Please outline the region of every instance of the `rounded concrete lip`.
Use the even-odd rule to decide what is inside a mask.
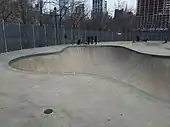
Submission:
[[[135,47],[131,42],[120,42],[114,43],[108,42],[110,43],[104,42],[106,43],[102,43],[98,45],[97,46],[102,47],[118,47],[127,48],[125,49],[129,50],[139,53],[143,54],[148,55],[159,57],[170,57],[170,52],[169,48],[159,48],[159,52],[155,52],[157,51],[157,47],[156,50],[154,46],[154,48],[149,47],[148,49],[147,46],[146,44],[144,47],[140,48],[140,42],[138,47],[138,42]],[[25,53],[22,55],[23,54],[19,54],[13,58],[12,57],[9,61],[9,65],[13,60],[16,60],[22,58],[30,57],[40,55],[48,55],[57,53],[61,53],[64,49],[71,47],[88,47],[88,45],[84,45],[74,46],[70,45],[67,45],[63,46],[56,46],[45,47],[30,49],[25,50],[21,51],[15,51],[13,52],[17,52],[15,53],[20,52]],[[159,43],[154,41],[153,41],[152,43]],[[123,45],[118,45],[121,43],[123,43]],[[95,46],[97,45],[89,45],[92,46],[97,47]],[[52,47],[52,50],[50,50],[51,48]],[[12,53],[11,51],[10,55]],[[170,48],[170,43],[169,46]],[[145,49],[146,47],[147,49]],[[5,54],[7,54],[6,52]]]
[[[44,56],[57,54],[57,55],[61,53],[66,49],[73,47],[89,47],[86,45],[83,45],[79,46],[66,46],[59,48],[56,52],[56,50],[44,52],[42,51],[43,52],[38,52],[30,53],[29,51],[29,55],[27,52],[25,55],[19,56],[21,55],[14,57],[16,58],[13,58],[10,60],[8,62],[9,67],[14,70],[26,71],[30,72],[32,71],[25,70],[20,68],[19,70],[19,68],[15,68],[11,67],[11,64],[17,61],[28,58],[40,56]],[[153,57],[166,58],[170,58],[170,52],[169,55],[166,51],[164,54],[164,52],[156,54],[156,53],[154,50],[153,52],[147,49],[148,50],[145,50],[138,48],[135,47],[135,48],[128,45],[121,45],[115,44],[111,45],[106,43],[107,44],[101,45],[90,45],[90,47],[114,47],[121,48],[137,53],[144,55],[148,55]],[[32,49],[33,51],[35,50],[36,52],[36,49]],[[45,48],[47,48],[46,46]],[[49,46],[48,48],[50,48]],[[40,49],[39,47],[38,49]]]
[[[87,49],[90,48],[95,48],[93,49],[99,48],[104,49],[105,47],[107,51],[107,48],[110,48],[117,49],[129,52],[133,54],[141,55],[152,58],[167,58],[165,59],[170,58],[166,56],[154,55],[149,55],[142,52],[142,53],[133,50],[125,47],[117,46],[111,46],[104,45],[100,46],[73,46],[66,47],[60,50],[60,51],[44,53],[37,54],[33,54],[29,55],[14,59],[8,63],[11,64],[14,62],[18,61],[18,62],[23,59],[32,58],[30,57],[45,56],[57,54],[58,56],[58,54],[63,52],[67,49],[78,48],[85,48],[87,47]],[[41,71],[36,71],[37,69],[32,68],[34,69],[25,68],[23,65],[23,68],[16,68],[22,71],[35,72],[36,74],[40,73],[47,74],[68,74],[68,73],[72,75],[77,74],[88,74],[102,75],[106,77],[110,75],[114,75],[116,77],[118,76],[113,74],[115,70],[112,70],[112,68],[109,69],[108,72],[105,72],[105,70],[100,70],[100,68],[99,67],[100,72],[102,72],[105,74],[98,74],[99,72],[98,70],[96,73],[96,70],[92,68],[91,69],[93,70],[82,71],[76,70],[66,71],[68,70],[63,71],[59,70],[49,71],[50,70]],[[127,78],[125,76],[124,78],[124,73],[127,73],[122,71],[119,71],[121,70],[117,71],[118,75],[123,75],[121,76],[123,77],[118,80],[123,80]],[[136,82],[134,83],[138,84],[136,80],[140,78],[137,78],[131,83]],[[147,79],[144,79],[144,82],[147,83],[145,80]],[[156,97],[154,94],[155,98],[159,98],[160,97]],[[165,102],[168,100],[161,99],[164,100]],[[132,77],[135,77],[133,74]],[[139,77],[141,76],[135,75]],[[87,69],[90,67],[85,68]],[[152,77],[151,75],[148,76]],[[108,50],[113,50],[111,49],[110,49]],[[123,68],[125,67],[123,66],[122,66]],[[130,74],[132,73],[130,72],[129,72]],[[147,74],[148,73],[144,74],[147,75]],[[150,86],[152,87],[153,86],[149,85]],[[96,65],[95,67],[97,67]],[[53,69],[49,69],[51,70]],[[129,83],[128,81],[127,83]],[[159,84],[158,85],[159,87]]]

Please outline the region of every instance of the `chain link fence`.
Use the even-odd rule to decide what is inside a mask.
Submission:
[[[148,38],[148,40],[158,41],[161,40],[170,39],[168,31],[128,31],[120,33],[115,32],[103,31],[82,30],[74,29],[67,29],[63,28],[57,29],[57,27],[52,25],[45,25],[41,26],[28,24],[19,24],[1,23],[0,26],[0,53],[12,51],[17,50],[33,48],[38,47],[42,47],[55,45],[68,44],[76,43],[78,39],[80,39],[84,42],[87,41],[88,36],[89,37],[93,37],[97,36],[98,43],[99,42],[122,41],[129,41],[133,40],[137,37],[135,36],[140,36],[140,38]]]
[[[144,30],[146,31],[135,31],[131,32],[134,39],[135,39],[136,36],[140,36],[141,39],[146,39],[147,37],[148,40],[155,41],[163,41],[168,40],[166,41],[170,40],[170,36],[168,35],[170,35],[170,31],[168,30],[159,30],[161,31],[155,30],[150,31]]]

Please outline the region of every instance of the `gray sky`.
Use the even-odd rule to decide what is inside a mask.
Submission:
[[[107,0],[108,4],[107,8],[108,6],[108,12],[109,10],[112,14],[114,9],[114,3],[118,0]],[[122,1],[126,1],[129,8],[130,7],[134,7],[132,8],[136,9],[136,6],[137,0],[120,0]],[[85,0],[87,5],[88,5],[89,9],[92,9],[92,0]],[[54,8],[51,6],[49,6],[49,8]],[[53,0],[48,0],[49,2]]]
[[[137,0],[124,0],[125,1],[127,2],[128,6],[133,7],[133,8],[136,8],[136,2]],[[115,1],[117,1],[117,0],[107,0],[108,1],[108,8],[109,10],[113,10],[114,4]],[[92,5],[92,0],[87,0],[88,4],[91,6]],[[122,1],[123,1],[123,0]]]

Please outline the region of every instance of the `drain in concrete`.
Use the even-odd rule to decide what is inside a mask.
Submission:
[[[53,113],[53,109],[46,109],[45,111],[44,109],[44,114],[49,114]]]

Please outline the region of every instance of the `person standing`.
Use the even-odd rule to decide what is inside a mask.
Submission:
[[[89,46],[90,43],[90,37],[88,35],[88,37],[87,41]]]
[[[138,36],[136,36],[136,41],[139,42],[140,41],[140,37]]]
[[[77,43],[77,45],[80,45],[81,44],[81,40],[82,39],[78,38]]]
[[[94,40],[96,45],[97,43],[97,36],[96,35]]]
[[[93,36],[91,36],[91,44],[93,44],[93,40],[94,42],[93,37]]]

